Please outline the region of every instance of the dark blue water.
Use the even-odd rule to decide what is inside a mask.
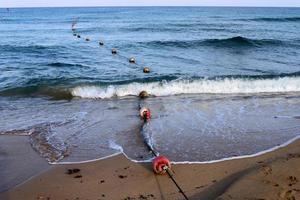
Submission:
[[[61,98],[70,98],[70,96],[93,97],[102,97],[103,87],[110,85],[118,86],[135,82],[158,82],[164,80],[168,81],[177,79],[192,80],[206,78],[212,79],[228,77],[232,78],[269,79],[281,77],[296,77],[300,76],[300,8],[233,8],[177,7],[173,8],[163,7],[137,8],[47,8],[25,9],[12,9],[8,12],[2,8],[0,15],[0,65],[1,69],[0,80],[0,95],[34,95],[55,96]],[[87,85],[100,87],[97,92],[88,89],[72,95],[72,88]],[[79,39],[72,36],[71,25],[73,21],[77,21],[76,30],[83,38]],[[150,66],[152,74],[146,75],[141,72],[142,66]],[[114,88],[113,95],[118,95],[136,94],[132,91],[123,93]],[[109,50],[113,47],[117,48],[121,56],[112,56]],[[131,56],[135,57],[138,65],[129,64],[127,60]],[[104,48],[98,45],[99,39],[105,43]],[[190,93],[181,90],[173,93]],[[203,93],[200,89],[191,93]],[[85,41],[86,37],[90,38],[90,42]],[[285,88],[276,88],[280,92]],[[111,97],[111,93],[103,97]],[[298,79],[293,82],[300,83]]]
[[[299,120],[300,106],[300,8],[294,8],[166,7],[136,7],[108,8],[37,8],[0,10],[0,124],[0,134],[30,135],[32,146],[50,161],[64,160],[69,161],[80,161],[109,155],[121,149],[131,158],[141,160],[149,158],[140,133],[141,120],[137,117],[139,100],[136,96],[142,89],[147,91],[153,96],[143,103],[153,111],[153,119],[147,129],[154,147],[175,161],[206,161],[256,153],[283,143],[297,136],[300,132]],[[145,74],[141,71],[145,66],[150,67],[151,73]],[[136,64],[128,63],[129,57],[135,57]],[[117,48],[117,55],[111,55],[111,48]],[[99,46],[99,41],[104,41],[104,46]],[[72,32],[71,28],[72,23],[76,24]],[[74,34],[82,36],[77,38]]]

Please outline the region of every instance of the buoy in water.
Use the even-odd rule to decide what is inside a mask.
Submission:
[[[168,158],[164,156],[160,156],[156,157],[152,162],[153,166],[153,169],[156,174],[160,174],[161,175],[165,174],[167,169],[171,169],[171,164]]]
[[[135,63],[136,61],[134,57],[131,57],[129,60],[130,63]]]
[[[143,70],[144,73],[150,73],[150,68],[148,67],[144,67]]]
[[[77,38],[81,38],[81,37],[78,33]]]
[[[142,99],[149,97],[149,95],[146,91],[142,91],[139,93],[139,97]]]
[[[114,47],[111,51],[112,54],[117,54],[117,51]]]
[[[145,120],[150,120],[151,116],[151,113],[149,108],[144,107],[140,109],[140,117]]]
[[[101,40],[99,43],[100,46],[103,46],[104,44]]]
[[[90,39],[88,38],[84,39],[87,41],[90,41]]]

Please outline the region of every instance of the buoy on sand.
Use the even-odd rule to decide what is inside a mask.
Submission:
[[[155,173],[161,175],[165,174],[168,169],[171,169],[171,164],[168,158],[164,156],[159,156],[154,159],[153,159],[152,163],[153,165],[153,169]]]

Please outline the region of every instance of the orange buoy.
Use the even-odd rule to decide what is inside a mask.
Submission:
[[[152,161],[153,165],[153,169],[156,174],[160,174],[161,175],[165,174],[167,169],[171,169],[171,164],[169,160],[169,159],[164,156],[159,156],[157,157]]]
[[[150,120],[151,116],[151,113],[149,108],[144,107],[140,109],[140,117],[145,120]]]

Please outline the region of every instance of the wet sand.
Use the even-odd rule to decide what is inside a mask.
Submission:
[[[10,188],[27,180],[33,176],[38,174],[46,170],[51,167],[44,158],[40,157],[38,153],[34,151],[29,142],[29,137],[25,136],[13,136],[1,135],[0,138],[0,193]]]
[[[120,154],[119,155],[104,159],[92,162],[80,164],[58,165],[44,173],[35,177],[23,184],[6,192],[0,194],[0,199],[6,200],[13,199],[20,199],[24,200],[41,199],[117,199],[184,199],[169,178],[165,176],[154,175],[152,171],[150,163],[136,163],[129,161],[124,155]],[[219,199],[253,199],[268,200],[277,199],[296,200],[300,198],[300,140],[298,140],[287,146],[265,154],[255,157],[230,160],[215,163],[199,164],[177,164],[173,166],[175,177],[190,199],[200,200]]]

